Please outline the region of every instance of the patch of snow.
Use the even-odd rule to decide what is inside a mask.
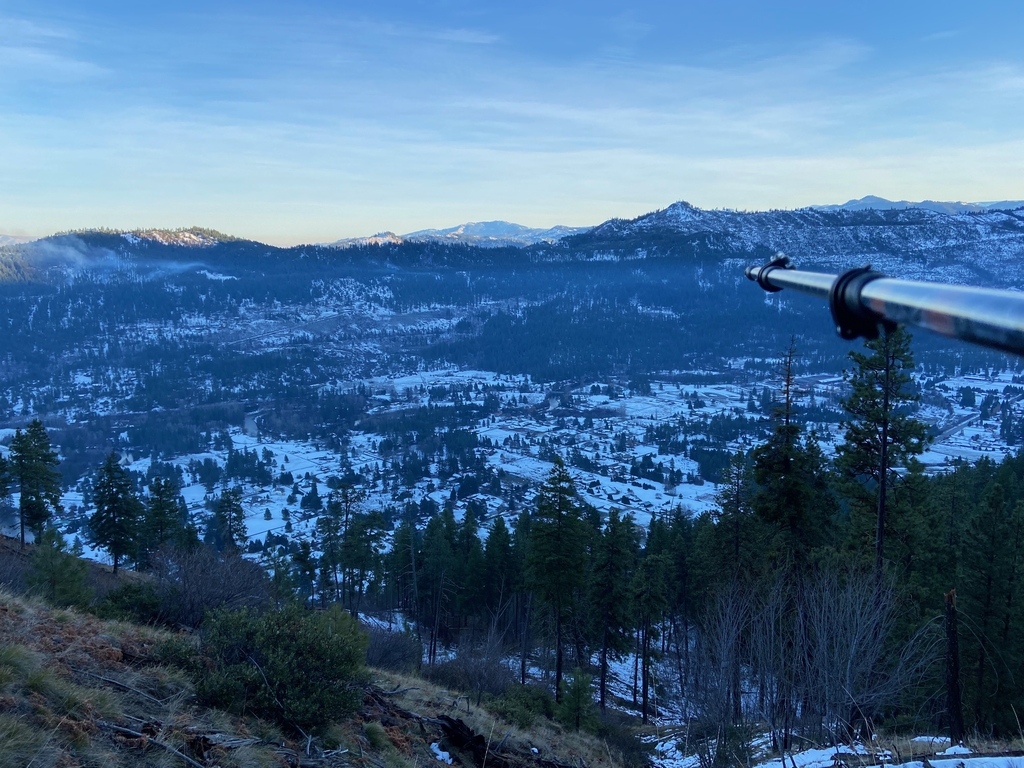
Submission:
[[[967,747],[960,745],[954,745],[937,754],[944,755],[965,755],[972,754],[972,751]]]
[[[453,762],[451,755],[448,752],[441,750],[439,743],[435,742],[431,743],[430,747],[437,760],[451,766]]]

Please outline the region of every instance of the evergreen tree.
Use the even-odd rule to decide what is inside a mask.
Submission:
[[[1007,702],[1016,687],[1014,679],[1022,671],[1019,667],[1022,654],[1021,643],[1016,639],[1021,636],[1020,572],[1024,551],[1024,504],[1010,501],[1001,483],[993,483],[976,508],[965,531],[962,560],[964,581],[956,593],[962,596],[963,612],[971,619],[972,641],[964,644],[964,670],[967,675],[965,694],[973,712],[976,728],[996,726],[1003,732],[1013,732],[1015,721],[1006,714]]]
[[[205,541],[218,551],[231,550],[237,550],[245,546],[247,539],[247,530],[245,522],[245,512],[242,502],[242,490],[238,487],[226,489],[214,503],[213,515],[209,519]]]
[[[870,498],[857,478],[871,478],[875,487],[875,578],[880,580],[884,561],[884,545],[887,522],[888,490],[894,469],[905,465],[908,459],[923,450],[925,443],[925,426],[910,415],[910,408],[918,399],[912,380],[913,358],[910,348],[911,336],[903,327],[891,331],[885,331],[877,339],[866,342],[867,353],[852,351],[849,355],[857,366],[848,379],[853,391],[843,403],[848,415],[845,425],[845,442],[838,447],[838,464],[848,478],[855,481],[851,486],[864,507]]]
[[[93,494],[95,509],[89,521],[92,543],[107,550],[112,557],[114,574],[117,574],[121,559],[133,556],[137,550],[139,527],[143,506],[133,492],[131,479],[127,472],[120,464],[116,453],[111,452],[101,468],[95,483]]]
[[[321,543],[321,568],[326,570],[329,575],[329,586],[334,600],[338,600],[340,596],[339,572],[342,565],[342,542],[343,508],[336,493],[332,492],[328,497],[325,513],[317,519],[316,527]]]
[[[353,616],[357,618],[361,605],[361,601],[373,572],[377,570],[380,559],[380,546],[385,530],[385,522],[380,512],[375,511],[367,513],[355,513],[343,537],[341,545],[341,557],[347,572],[348,596],[348,605]]]
[[[309,541],[305,540],[300,542],[298,549],[292,555],[292,563],[304,601],[307,595],[310,605],[312,606],[315,594],[317,567],[317,559],[312,552],[312,547]]]
[[[138,537],[138,549],[139,567],[148,568],[152,554],[168,543],[172,543],[181,548],[186,548],[197,539],[196,532],[183,518],[178,485],[173,479],[157,477],[149,485],[149,495],[144,509]]]
[[[24,548],[26,527],[36,535],[41,535],[43,527],[53,514],[61,511],[60,473],[56,469],[59,462],[56,453],[51,447],[48,435],[40,420],[34,419],[24,431],[17,430],[10,446],[9,474],[16,482],[20,493],[19,510],[21,547]]]
[[[594,707],[592,685],[592,677],[584,672],[580,667],[576,667],[563,683],[561,700],[558,710],[558,718],[565,724],[570,726],[577,731],[589,725],[594,719]]]
[[[638,547],[638,538],[632,516],[621,517],[618,508],[609,509],[608,521],[598,543],[590,586],[590,602],[592,618],[596,625],[595,632],[600,639],[599,669],[599,702],[601,710],[605,710],[609,656],[614,657],[629,650],[629,633],[631,618],[629,595],[632,571]]]
[[[833,509],[825,467],[825,459],[813,434],[800,441],[798,425],[780,423],[767,442],[752,451],[753,476],[756,486],[751,495],[750,505],[760,520],[767,524],[772,540],[768,553],[801,570],[806,568],[812,550],[826,543],[830,513]]]
[[[516,570],[511,535],[503,518],[497,516],[487,537],[484,548],[484,569],[483,586],[484,602],[491,615],[497,615],[502,612],[506,603],[510,600],[517,585]]]
[[[750,470],[743,454],[735,453],[723,473],[722,482],[716,496],[717,510],[703,513],[694,520],[693,537],[694,544],[691,562],[696,599],[702,603],[721,587],[734,581],[738,573],[746,579],[754,579],[762,570],[768,553],[764,544],[767,537],[765,525],[752,509],[754,485]]]
[[[658,628],[667,606],[665,578],[668,564],[666,556],[662,554],[646,553],[639,560],[632,583],[632,602],[638,634],[639,661],[641,669],[641,689],[642,693],[641,708],[642,722],[646,724],[650,713],[649,709],[650,673],[655,651],[652,641],[659,638]]]
[[[585,584],[587,563],[586,534],[577,502],[575,486],[561,459],[556,455],[553,468],[540,492],[531,533],[531,542],[527,567],[529,582],[539,601],[548,608],[552,620],[555,645],[555,676],[556,698],[560,700],[566,630],[577,613],[579,606],[575,598]]]
[[[47,527],[43,532],[32,555],[31,568],[27,580],[28,586],[37,592],[50,604],[59,607],[86,607],[92,598],[92,591],[87,584],[87,568],[86,563],[68,552],[62,535],[55,528]]]
[[[458,546],[458,572],[455,579],[460,586],[460,614],[469,617],[479,615],[485,606],[484,597],[485,591],[484,570],[484,552],[479,535],[479,526],[473,506],[468,505],[462,524],[459,529]]]
[[[451,518],[451,525],[446,524],[445,518],[452,516],[447,507],[441,514],[431,518],[428,522],[423,535],[421,576],[423,588],[418,591],[424,604],[420,614],[430,629],[430,640],[428,644],[428,659],[430,664],[434,663],[438,646],[439,636],[447,632],[446,620],[452,595],[453,575],[456,569],[455,543],[453,530],[455,520]]]
[[[0,503],[9,496],[10,476],[9,472],[10,467],[6,459],[0,454]]]
[[[310,491],[304,495],[300,503],[300,508],[313,513],[320,512],[323,508],[323,503],[318,491],[318,484],[315,478],[313,478]]]

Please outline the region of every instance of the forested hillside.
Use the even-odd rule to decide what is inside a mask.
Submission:
[[[969,742],[1020,735],[1015,714],[1024,705],[1022,623],[1024,375],[1018,359],[927,336],[894,332],[865,347],[836,339],[825,305],[785,293],[766,295],[742,277],[742,267],[786,248],[806,265],[834,271],[868,256],[893,274],[1013,285],[1023,240],[1015,211],[949,216],[928,211],[709,213],[681,205],[532,247],[480,247],[432,241],[279,249],[205,230],[71,233],[3,250],[0,394],[0,526],[14,541],[1,581],[53,603],[188,633],[197,655],[178,660],[205,706],[277,722],[293,739],[314,733],[327,753],[329,724],[284,694],[325,635],[345,638],[341,671],[369,663],[419,673],[515,724],[539,722],[602,739],[615,763],[642,763],[648,748],[705,766],[742,764],[805,744],[862,744],[925,732]],[[308,622],[301,661],[276,656],[271,639]],[[114,583],[91,582],[80,557],[108,564]],[[343,719],[358,708],[343,684],[332,701]],[[28,707],[27,683],[15,682],[17,707]]]

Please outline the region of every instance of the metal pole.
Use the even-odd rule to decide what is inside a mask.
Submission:
[[[905,324],[927,329],[945,336],[1013,353],[1024,354],[1024,293],[889,278],[868,268],[852,270],[840,275],[805,272],[791,268],[784,256],[767,265],[747,268],[746,276],[771,292],[790,289],[828,300],[839,332],[844,338],[877,337],[879,325]]]

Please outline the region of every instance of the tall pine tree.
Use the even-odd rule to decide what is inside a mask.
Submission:
[[[553,628],[555,647],[555,679],[556,699],[561,699],[566,632],[579,607],[576,598],[585,584],[587,559],[587,534],[576,499],[575,485],[561,459],[556,456],[554,466],[540,492],[532,526],[530,547],[527,566],[530,586],[541,603],[548,609]]]
[[[914,366],[910,346],[911,336],[903,327],[884,332],[877,339],[866,342],[867,353],[853,351],[849,354],[857,367],[848,378],[853,391],[843,404],[848,414],[844,443],[838,446],[838,464],[849,479],[854,481],[851,485],[863,506],[867,506],[872,494],[864,489],[863,480],[870,479],[874,484],[875,530],[875,577],[881,583],[887,522],[888,491],[896,468],[904,466],[909,458],[921,452],[925,444],[925,429],[923,424],[911,416],[911,407],[918,399],[911,376]]]
[[[117,454],[111,451],[101,468],[94,486],[94,502],[96,509],[89,521],[92,543],[107,550],[112,557],[114,574],[118,572],[120,561],[135,554],[137,550],[137,538],[143,506],[133,492],[131,479],[127,472],[120,464]]]
[[[630,642],[629,634],[632,616],[630,610],[630,587],[633,569],[639,544],[633,519],[629,514],[622,518],[618,509],[613,507],[609,511],[607,523],[598,542],[590,586],[590,599],[591,617],[595,625],[595,635],[600,636],[599,669],[599,703],[602,713],[606,707],[606,697],[609,660],[629,650]]]
[[[26,528],[37,536],[41,535],[43,527],[53,514],[61,511],[60,473],[55,469],[59,463],[56,452],[52,450],[48,435],[40,420],[34,419],[24,431],[17,430],[10,446],[10,475],[16,482],[20,493],[19,510],[21,547],[24,548]]]

